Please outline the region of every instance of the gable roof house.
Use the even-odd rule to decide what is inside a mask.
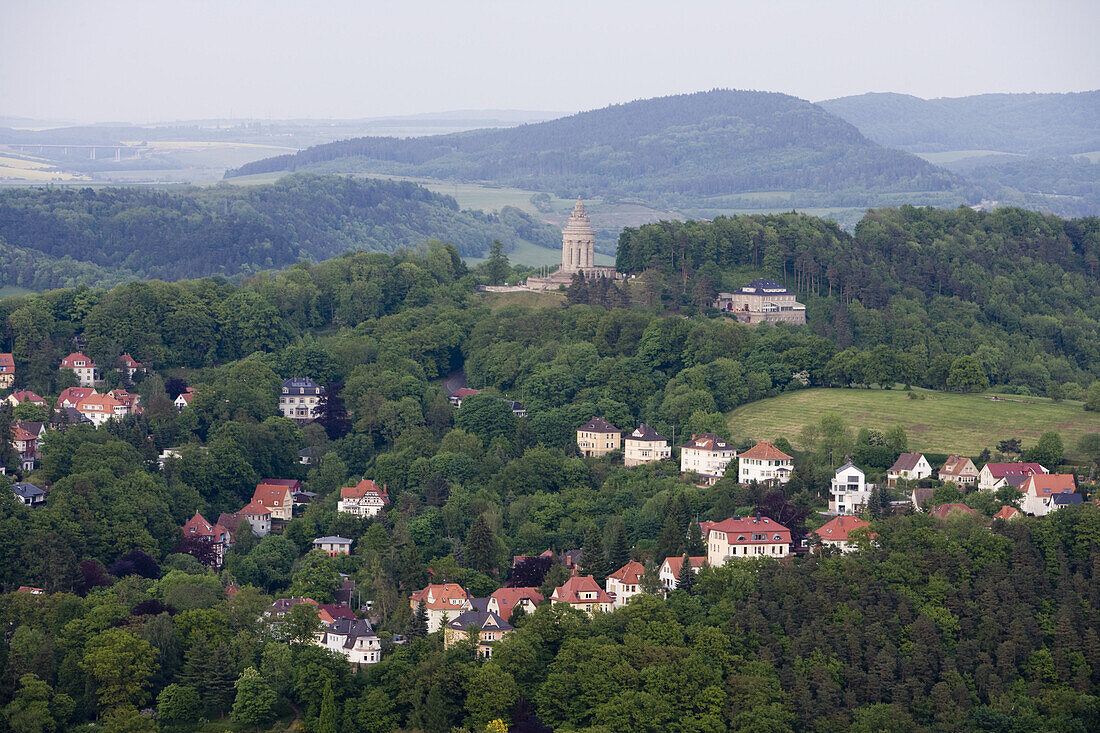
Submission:
[[[134,376],[137,372],[146,373],[147,369],[145,365],[137,361],[127,352],[120,357],[116,369],[117,372],[124,375],[128,380],[132,380]]]
[[[79,402],[85,398],[90,396],[96,394],[94,388],[90,387],[71,387],[65,389],[59,396],[56,403],[58,409],[67,408],[76,408]]]
[[[250,504],[259,503],[268,509],[272,520],[288,521],[292,518],[293,506],[293,492],[302,485],[300,481],[291,479],[265,479],[257,485]]]
[[[1039,463],[1031,462],[999,462],[985,464],[978,475],[978,488],[982,490],[996,490],[1008,485],[1020,487],[1029,476],[1036,474],[1045,474],[1049,471]]]
[[[932,468],[926,458],[921,453],[902,453],[887,471],[887,480],[888,486],[893,487],[897,485],[898,480],[917,480],[931,476]]]
[[[177,409],[181,411],[190,404],[194,396],[195,392],[194,388],[190,387],[186,387],[175,399],[173,403]]]
[[[613,608],[613,602],[610,596],[599,586],[591,575],[581,576],[574,574],[563,585],[558,587],[553,591],[550,599],[552,604],[558,604],[567,605],[593,616],[598,612],[610,612]]]
[[[621,445],[621,431],[602,417],[593,417],[589,422],[577,429],[577,444],[582,455],[586,457],[599,457],[619,449]]]
[[[375,516],[382,511],[389,502],[388,494],[385,485],[380,488],[373,480],[363,479],[352,487],[341,487],[340,498],[337,505],[337,511],[351,514],[361,517]]]
[[[496,613],[488,610],[469,610],[461,613],[453,620],[448,623],[444,630],[444,648],[448,648],[469,638],[471,629],[476,629],[477,637],[477,653],[479,657],[490,658],[494,644],[508,634],[514,631],[513,627]]]
[[[729,442],[712,433],[693,435],[691,440],[680,447],[680,469],[682,474],[694,473],[706,484],[713,484],[724,475],[729,463],[737,457],[737,451]]]
[[[971,459],[955,455],[948,457],[944,464],[938,471],[938,477],[940,481],[945,482],[951,481],[961,487],[973,486],[977,482],[979,472]]]
[[[659,569],[658,575],[661,585],[668,591],[675,590],[678,586],[679,576],[682,569],[683,560],[682,556],[667,557],[662,563]],[[707,556],[702,556],[688,558],[693,573],[697,575],[703,567],[707,566]]]
[[[19,425],[14,425],[11,429],[11,444],[13,449],[20,457],[22,471],[30,471],[34,470],[36,458],[38,435],[31,433]]]
[[[0,353],[0,389],[10,389],[14,383],[15,373],[15,367],[12,353]]]
[[[34,392],[29,390],[16,390],[7,397],[7,401],[14,407],[24,402],[28,402],[45,408],[48,404],[46,400]]]
[[[1044,516],[1052,511],[1072,503],[1079,503],[1083,497],[1077,496],[1074,476],[1069,474],[1039,474],[1030,475],[1023,484],[1021,489],[1024,496],[1021,506],[1022,511],[1027,514],[1035,516]],[[1066,498],[1076,494],[1077,499]]]
[[[46,492],[40,488],[32,484],[23,482],[13,484],[13,492],[16,498],[22,503],[29,506],[39,506],[44,504],[46,500]]]
[[[56,409],[50,419],[50,425],[51,429],[62,431],[66,430],[69,426],[74,425],[91,422],[74,407],[61,407]]]
[[[754,517],[734,517],[718,522],[705,521],[700,524],[707,546],[707,563],[712,567],[722,567],[731,557],[740,559],[766,557],[781,558],[790,554],[792,539],[790,530],[766,516],[758,515]]]
[[[80,386],[89,387],[93,387],[97,377],[96,366],[94,362],[82,353],[78,352],[74,352],[64,358],[61,362],[59,369],[71,369],[77,377]]]
[[[613,608],[620,608],[626,605],[630,598],[642,593],[641,580],[645,570],[643,565],[636,561],[630,561],[606,577],[605,584],[606,593],[613,599]]]
[[[914,508],[920,511],[930,504],[933,495],[935,490],[930,487],[917,487],[912,489],[910,496],[910,500]]]
[[[410,595],[410,604],[412,611],[416,614],[420,601],[424,602],[428,620],[428,632],[433,633],[441,628],[445,616],[449,622],[465,611],[473,609],[469,593],[457,583],[445,583],[443,584],[430,584],[425,588]]]
[[[1023,514],[1016,508],[1009,505],[1005,505],[993,515],[993,519],[1001,519],[1007,521],[1019,518]]]
[[[537,606],[546,600],[537,588],[527,587],[505,587],[494,591],[489,597],[486,606],[486,610],[495,613],[506,621],[510,621],[512,614],[517,607],[523,608],[525,612],[530,613],[534,611]]]
[[[260,537],[264,536],[270,532],[272,527],[271,520],[271,510],[262,503],[254,499],[250,503],[241,509],[237,514],[241,518],[248,521],[251,526],[253,533]]]
[[[973,508],[961,503],[948,503],[937,506],[928,513],[937,519],[944,520],[954,517],[966,515],[977,516],[977,512]]]
[[[232,530],[220,524],[210,524],[197,510],[195,514],[181,529],[184,538],[194,538],[212,545],[216,559],[214,567],[220,568],[224,560],[225,553],[233,542]]]
[[[842,515],[835,517],[818,529],[809,533],[818,539],[823,547],[835,547],[846,553],[858,549],[852,533],[862,529],[869,538],[875,536],[869,531],[870,523],[855,516]]]
[[[671,458],[671,447],[666,439],[649,426],[643,423],[634,431],[624,439],[624,467],[631,467],[650,462]]]
[[[378,663],[381,658],[381,642],[369,621],[360,619],[336,618],[333,622],[322,627],[315,637],[315,643],[325,649],[339,653],[351,663],[357,665]]]
[[[460,408],[463,400],[474,395],[480,394],[480,390],[467,387],[462,387],[457,389],[448,396],[449,403],[456,408]]]
[[[793,458],[777,448],[769,441],[758,441],[756,445],[738,456],[739,464],[739,483],[746,484],[756,481],[762,483],[778,483],[782,484],[787,482],[793,469]]]

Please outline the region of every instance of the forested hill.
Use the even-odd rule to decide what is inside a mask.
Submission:
[[[909,95],[890,93],[872,93],[829,100],[818,103],[823,108],[854,125],[866,136],[880,144],[916,152],[931,152],[953,150],[984,150],[1028,154],[1073,154],[1100,150],[1100,91],[1062,94],[989,94],[955,98],[924,99]]]
[[[798,192],[801,203],[862,204],[888,193],[902,193],[915,202],[927,200],[930,192],[960,201],[960,179],[918,158],[871,143],[853,126],[805,100],[778,93],[718,90],[630,102],[546,122],[501,130],[484,130],[414,139],[362,138],[316,146],[298,153],[258,161],[229,172],[227,176],[311,168],[328,171],[382,172],[491,182],[574,195],[630,196],[668,204],[754,192]]]
[[[709,222],[663,222],[623,231],[619,242],[617,268],[663,277],[668,287],[665,296],[673,307],[690,309],[705,305],[717,290],[730,291],[763,274],[786,284],[807,304],[811,326],[842,348],[872,349],[882,346],[904,357],[888,368],[908,364],[930,384],[944,389],[949,365],[960,354],[976,356],[989,383],[1013,384],[1041,393],[1069,384],[1087,384],[1100,376],[1100,218],[1067,220],[1014,208],[977,212],[963,206],[956,210],[904,207],[868,212],[851,235],[827,220],[797,214],[721,217]],[[848,373],[835,375],[837,382],[877,382]]]
[[[219,274],[229,276],[286,266],[298,260],[323,260],[349,250],[392,252],[401,248],[414,248],[433,238],[452,242],[463,255],[481,255],[496,238],[509,249],[523,240],[541,246],[557,247],[558,232],[509,206],[496,215],[460,210],[454,199],[409,183],[301,174],[267,185],[241,187],[225,185],[160,192],[140,188],[62,189],[56,188],[14,189],[0,192],[0,279],[5,284],[37,289],[82,284],[107,285],[135,278],[174,280]]]

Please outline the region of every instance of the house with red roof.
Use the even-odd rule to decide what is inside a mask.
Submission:
[[[125,376],[125,378],[132,381],[134,376],[137,372],[146,373],[147,369],[145,365],[137,361],[127,352],[120,357],[116,371]]]
[[[546,600],[537,588],[527,587],[519,587],[511,588],[505,587],[494,591],[489,597],[486,606],[486,610],[495,613],[506,621],[510,621],[512,613],[518,608],[522,608],[527,613],[533,612],[539,604]]]
[[[351,514],[360,517],[368,517],[375,516],[385,509],[389,502],[386,486],[379,487],[373,480],[363,479],[354,486],[341,488],[340,498],[337,505],[337,511]]]
[[[613,608],[620,608],[626,605],[630,598],[642,593],[641,579],[644,572],[644,567],[640,562],[631,561],[606,577],[605,588],[607,593],[613,600]]]
[[[1018,518],[1023,515],[1018,509],[1012,506],[1006,505],[993,515],[993,519],[1001,519],[1007,521]]]
[[[253,532],[258,536],[263,537],[271,531],[271,511],[262,503],[253,499],[249,504],[236,513],[241,518],[248,521],[251,526]]]
[[[28,402],[38,406],[45,407],[49,405],[46,400],[32,391],[26,390],[17,390],[7,397],[7,402],[14,407],[24,402]]]
[[[15,367],[12,353],[0,353],[0,389],[9,389],[13,386],[15,375]]]
[[[766,516],[758,515],[754,517],[733,517],[720,522],[704,521],[700,526],[707,544],[707,564],[713,567],[722,567],[730,558],[742,559],[768,557],[775,558],[787,557],[791,552],[792,539],[790,530],[784,526]]]
[[[233,543],[233,536],[230,529],[220,524],[210,524],[197,510],[195,514],[181,529],[184,539],[191,538],[207,543],[213,547],[216,560],[214,567],[220,568],[224,560],[225,553]]]
[[[583,576],[574,574],[563,585],[558,587],[553,591],[550,599],[552,604],[569,606],[593,616],[598,612],[610,612],[613,608],[614,602],[605,590],[601,588],[591,575]]]
[[[998,462],[985,464],[979,473],[978,482],[978,488],[982,490],[997,490],[1007,485],[1020,487],[1030,475],[1050,473],[1047,469],[1037,462]]]
[[[685,475],[694,473],[705,483],[712,485],[723,476],[729,463],[737,457],[737,452],[733,445],[713,433],[704,433],[692,436],[691,440],[680,447],[680,455],[681,473]]]
[[[255,490],[250,504],[260,504],[268,509],[272,520],[288,521],[292,518],[293,506],[293,493],[301,487],[301,481],[290,479],[262,479]]]
[[[944,520],[964,515],[977,516],[978,514],[973,508],[961,503],[948,503],[937,506],[928,513],[937,519]]]
[[[662,563],[658,573],[659,581],[666,591],[675,590],[678,586],[679,576],[682,569],[683,556],[667,557]],[[693,573],[697,575],[703,567],[707,566],[707,556],[702,556],[688,558]]]
[[[20,456],[21,462],[21,467],[23,471],[34,471],[37,452],[37,443],[39,436],[30,432],[17,424],[11,427],[11,444],[15,452]]]
[[[445,583],[441,584],[430,584],[425,588],[410,595],[410,607],[415,614],[420,603],[424,603],[427,614],[428,624],[428,632],[433,633],[442,627],[445,617],[449,621],[458,617],[461,613],[473,609],[469,593],[457,583]]]
[[[96,393],[93,387],[71,387],[65,389],[59,396],[56,403],[57,409],[71,408],[75,409],[80,401]]]
[[[190,404],[194,396],[194,389],[190,387],[186,387],[177,397],[174,401],[174,404],[177,410],[181,411]]]
[[[448,396],[449,403],[456,408],[461,408],[462,401],[467,398],[474,395],[480,394],[480,390],[464,387],[457,389]]]
[[[810,535],[818,539],[822,547],[834,547],[844,552],[851,552],[858,549],[857,540],[861,538],[872,538],[876,535],[870,531],[870,523],[858,517],[849,515],[841,515],[835,517],[818,529],[811,531]]]
[[[80,413],[97,427],[106,423],[107,421],[125,416],[129,411],[127,405],[108,395],[102,395],[95,392],[78,401],[75,407]]]
[[[922,453],[902,453],[887,471],[887,485],[891,487],[896,486],[899,480],[918,480],[932,476],[932,467]]]
[[[1022,511],[1027,514],[1035,516],[1044,516],[1050,512],[1068,505],[1081,503],[1083,497],[1076,493],[1076,488],[1074,476],[1069,474],[1040,474],[1030,475],[1025,481],[1021,489],[1024,496],[1021,506]]]
[[[64,358],[61,363],[59,368],[63,370],[68,369],[72,370],[78,379],[78,385],[86,387],[93,387],[97,378],[96,367],[95,363],[85,355],[79,352],[74,352]]]
[[[739,464],[739,483],[746,484],[756,481],[762,483],[785,483],[789,480],[793,465],[793,458],[777,448],[769,441],[758,441],[756,445],[738,456]]]

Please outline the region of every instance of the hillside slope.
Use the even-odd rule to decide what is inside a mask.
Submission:
[[[413,183],[304,175],[286,177],[273,184],[243,187],[224,185],[167,192],[136,188],[68,189],[15,189],[0,191],[0,278],[5,283],[34,289],[81,283],[103,285],[137,277],[175,280],[220,274],[228,276],[286,266],[302,259],[319,261],[352,249],[389,252],[402,248],[413,248],[432,238],[452,242],[462,255],[481,255],[493,239],[500,239],[508,249],[524,244],[556,248],[559,232],[510,207],[495,215],[460,210],[453,198],[431,192]]]
[[[866,139],[855,127],[808,102],[784,94],[721,90],[630,102],[541,123],[500,130],[484,130],[414,139],[362,138],[316,146],[300,152],[254,162],[230,172],[226,176],[313,168],[329,172],[368,172],[483,181],[573,195],[627,197],[675,205],[751,193],[781,192],[800,205],[847,205],[867,203],[893,193],[908,199],[962,200],[962,180],[916,157],[880,146]]]
[[[930,152],[954,150],[985,150],[1024,154],[1074,154],[1100,150],[1100,91],[1063,94],[989,94],[955,98],[924,99],[909,95],[890,93],[872,93],[823,101],[818,105],[855,126],[866,136],[877,143],[913,152]]]

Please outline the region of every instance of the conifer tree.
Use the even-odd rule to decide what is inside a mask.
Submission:
[[[661,586],[659,575],[659,571],[653,560],[648,560],[644,566],[644,571],[640,581],[642,592],[653,595],[659,594]]]
[[[604,552],[599,528],[593,525],[587,531],[583,547],[582,560],[582,566],[586,574],[592,575],[596,582],[602,586],[608,574],[613,571],[608,568],[608,562]]]
[[[231,709],[235,696],[235,684],[238,676],[234,660],[227,644],[223,642],[215,647],[206,670],[206,690],[203,699],[210,714],[222,717]]]
[[[194,637],[185,657],[183,668],[178,680],[179,684],[193,688],[198,694],[200,699],[206,700],[207,685],[208,681],[207,672],[211,657],[211,648],[205,635],[199,631]]]
[[[689,556],[686,553],[682,558],[682,564],[677,579],[677,590],[681,590],[690,593],[695,585],[696,579],[695,574],[692,569]]]
[[[492,573],[495,567],[495,543],[492,529],[483,515],[479,515],[469,530],[466,540],[465,550],[467,566],[487,575]]]
[[[618,523],[615,528],[609,553],[610,564],[615,571],[630,561],[630,547],[628,542],[624,524]]]
[[[428,619],[427,610],[424,601],[420,600],[416,611],[410,620],[407,634],[411,639],[427,637],[428,629]]]
[[[337,733],[338,729],[337,724],[338,719],[336,705],[332,688],[330,681],[326,679],[323,694],[317,726],[317,733]]]
[[[689,522],[687,530],[686,543],[685,552],[691,556],[701,556],[706,554],[706,547],[699,523],[693,520]]]

